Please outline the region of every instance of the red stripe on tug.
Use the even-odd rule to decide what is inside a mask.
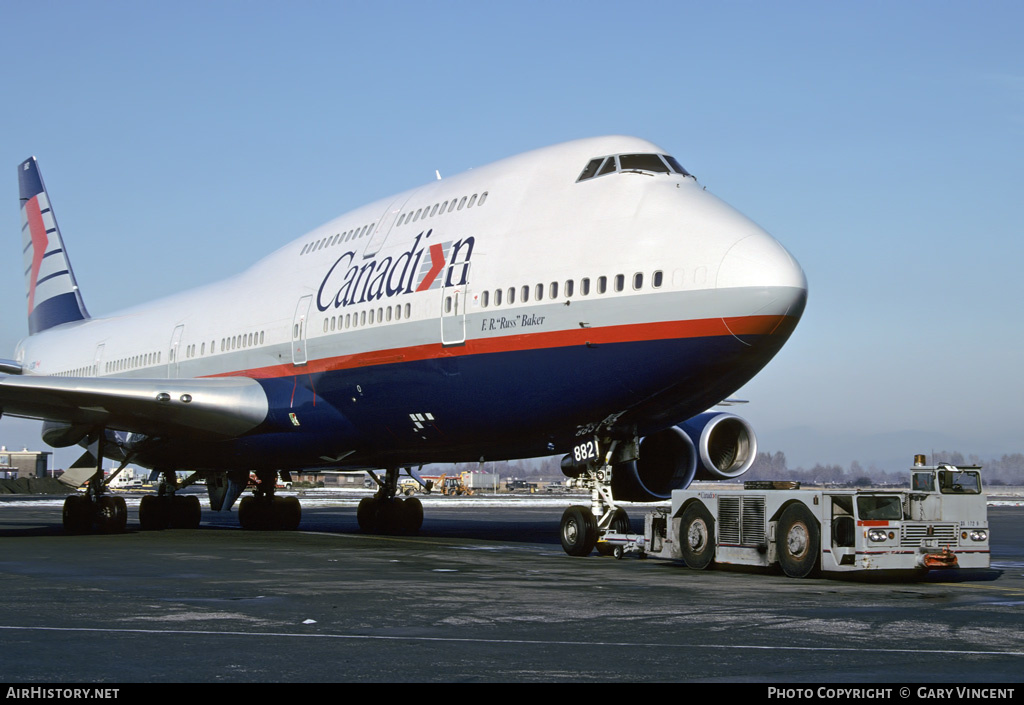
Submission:
[[[299,367],[289,363],[224,373],[211,376],[244,376],[256,379],[282,378],[300,373],[307,374],[440,358],[546,349],[590,344],[594,345],[676,339],[747,335],[752,336],[773,335],[787,317],[783,315],[768,315],[634,324],[523,334],[481,339],[469,339],[461,346],[444,347],[440,342],[394,349],[373,351],[313,360]]]

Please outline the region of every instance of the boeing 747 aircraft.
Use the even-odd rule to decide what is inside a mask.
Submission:
[[[706,191],[672,156],[652,143],[632,137],[612,136],[575,141],[521,154],[366,205],[332,220],[229,279],[103,317],[89,316],[35,158],[18,165],[29,334],[0,367],[0,413],[43,420],[43,439],[51,446],[83,445],[91,479],[87,493],[68,497],[63,517],[68,530],[122,531],[127,523],[124,501],[103,487],[102,458],[134,463],[164,474],[166,494],[146,497],[138,511],[142,528],[199,525],[199,499],[180,493],[175,471],[192,471],[187,482],[206,481],[214,509],[230,508],[253,472],[261,482],[238,506],[243,527],[296,528],[302,513],[297,499],[274,494],[276,480],[300,469],[369,469],[380,489],[358,506],[359,525],[367,532],[417,532],[424,516],[420,501],[395,497],[399,474],[426,464],[564,455],[563,469],[591,490],[592,504],[567,509],[561,523],[562,546],[572,555],[590,554],[603,531],[621,525],[623,514],[616,501],[660,501],[697,478],[736,478],[750,467],[757,449],[750,425],[735,415],[709,411],[753,377],[783,346],[803,313],[807,290],[805,275],[792,256],[763,229]]]

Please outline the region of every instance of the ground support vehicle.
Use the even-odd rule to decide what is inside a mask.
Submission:
[[[646,517],[644,537],[612,531],[599,532],[598,545],[618,557],[628,552],[682,560],[689,568],[704,569],[715,563],[766,567],[779,566],[786,575],[801,578],[821,572],[835,574],[868,571],[901,571],[918,572],[939,568],[989,568],[990,552],[986,502],[978,467],[926,466],[921,461],[912,468],[911,490],[865,489],[800,489],[797,482],[747,482],[741,490],[702,489],[673,491],[671,508],[653,511]]]

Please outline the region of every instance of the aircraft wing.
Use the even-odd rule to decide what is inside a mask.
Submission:
[[[194,438],[227,438],[239,436],[255,428],[266,419],[269,406],[265,391],[254,379],[242,377],[167,379],[82,378],[20,375],[0,377],[0,414],[52,421],[83,429],[108,428],[153,436],[186,434]]]

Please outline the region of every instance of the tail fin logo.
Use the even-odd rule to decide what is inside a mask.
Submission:
[[[41,267],[49,240],[38,201],[38,197],[33,197],[24,207],[28,227],[31,246],[31,259],[29,264],[28,281],[28,313],[31,314],[34,308],[35,294]]]
[[[23,256],[25,267],[27,306],[30,335],[60,324],[89,318],[77,286],[52,209],[35,160],[31,158],[22,163],[18,171],[22,219]]]

